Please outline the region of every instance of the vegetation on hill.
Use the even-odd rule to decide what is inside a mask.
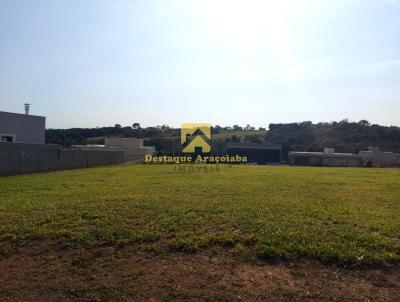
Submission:
[[[118,123],[113,127],[92,128],[50,129],[46,129],[46,142],[52,144],[57,144],[65,146],[91,144],[104,144],[104,137],[109,136],[131,137],[144,139],[144,144],[148,146],[155,146],[158,153],[162,155],[173,155],[181,153],[180,136],[180,129],[170,127],[166,125],[153,127],[141,128],[139,123],[135,123],[130,127],[121,127]],[[230,127],[222,127],[217,125],[212,128],[213,140],[213,152],[216,154],[223,154],[226,149],[226,144],[230,142],[248,142],[259,143],[264,141],[266,133],[266,129],[262,128],[257,130],[253,127],[249,125],[243,128],[237,125]]]
[[[307,257],[342,264],[371,264],[400,262],[400,210],[398,202],[400,169],[358,169],[249,166],[235,166],[221,165],[218,170],[199,166],[153,165],[138,164],[0,178],[0,243],[8,242],[27,245],[48,244],[52,246],[122,246],[131,244],[144,251],[160,253],[180,251],[193,252],[214,247],[224,247],[239,255],[255,253],[262,258],[278,257],[291,258]]]
[[[386,151],[400,152],[400,127],[388,127],[377,125],[371,125],[368,121],[350,122],[344,120],[339,122],[313,124],[309,122],[282,124],[270,124],[268,130],[261,128],[257,130],[249,125],[243,128],[237,125],[230,127],[222,127],[217,125],[212,128],[214,153],[219,154],[223,153],[226,148],[226,144],[230,142],[245,142],[260,143],[267,141],[283,145],[283,157],[285,158],[290,150],[305,151],[321,151],[325,147],[333,147],[339,152],[357,153],[371,145],[379,146]],[[122,127],[118,124],[113,127],[107,127],[87,129],[80,128],[66,129],[46,129],[46,136],[47,142],[66,146],[84,144],[103,144],[105,136],[135,137],[144,139],[145,145],[154,146],[159,153],[169,155],[180,153],[180,129],[170,127],[165,125],[161,126],[141,128],[138,122],[129,127]]]
[[[282,144],[285,156],[290,150],[303,151],[322,151],[324,147],[329,147],[334,148],[338,152],[358,153],[361,150],[365,150],[370,146],[379,146],[382,150],[387,151],[400,152],[400,127],[388,127],[376,125],[372,125],[367,121],[363,120],[359,122],[350,122],[344,120],[340,122],[324,123],[314,124],[310,122],[283,124],[270,124],[266,139],[271,142]]]

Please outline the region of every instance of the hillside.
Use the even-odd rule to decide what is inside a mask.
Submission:
[[[370,145],[379,146],[383,150],[387,151],[400,152],[400,127],[390,127],[371,124],[367,121],[351,122],[345,120],[340,122],[324,123],[315,124],[308,122],[281,124],[269,124],[269,131],[242,128],[238,126],[230,127],[216,127],[212,129],[214,149],[219,153],[224,152],[227,142],[248,142],[259,143],[266,141],[283,145],[283,157],[285,158],[290,150],[305,151],[319,151],[326,147],[333,147],[339,152],[359,153],[358,151],[367,149]],[[155,146],[157,151],[161,154],[176,154],[180,152],[180,129],[162,126],[142,128],[125,127],[117,126],[88,129],[81,128],[67,129],[46,129],[46,142],[64,145],[85,144],[103,144],[105,136],[116,136],[142,138],[146,145]]]
[[[345,120],[340,122],[324,123],[314,124],[310,122],[283,124],[270,124],[267,136],[268,141],[276,143],[283,144],[285,156],[288,151],[294,150],[299,151],[321,151],[325,147],[330,147],[334,148],[339,152],[357,153],[361,150],[365,150],[370,146],[378,146],[385,151],[400,152],[400,127],[388,127],[377,125],[371,125],[368,121],[350,122]]]

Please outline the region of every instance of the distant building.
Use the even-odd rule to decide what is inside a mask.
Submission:
[[[128,161],[144,161],[145,155],[154,153],[154,147],[144,147],[142,139],[128,138],[105,138],[106,145],[78,146],[70,148],[66,148],[56,145],[45,144],[45,117],[29,115],[29,104],[25,104],[25,114],[21,114],[5,112],[0,112],[0,175],[10,175],[28,173],[91,167],[122,163]]]
[[[143,146],[143,139],[132,138],[110,137],[105,137],[105,145],[74,145],[71,147],[75,149],[86,150],[92,150],[115,151],[123,151],[125,155],[123,160],[126,162],[143,162],[146,155],[152,155],[156,152],[155,147],[151,146]]]
[[[362,159],[359,155],[347,153],[335,153],[334,148],[325,148],[323,152],[289,152],[289,163],[293,165],[310,166],[321,166],[344,167],[358,167],[362,166]]]
[[[227,154],[233,156],[238,155],[247,157],[249,163],[268,164],[274,164],[281,163],[282,145],[269,143],[229,143],[227,146]]]
[[[105,137],[105,148],[112,148],[121,150],[125,151],[125,161],[130,162],[134,162],[132,161],[139,162],[144,161],[145,155],[153,155],[155,152],[155,147],[149,146],[143,146],[143,139],[130,138],[110,137]]]
[[[380,151],[378,147],[369,147],[369,151],[360,151],[359,154],[341,153],[335,153],[334,148],[325,148],[323,152],[289,152],[289,164],[293,165],[310,166],[320,166],[343,167],[387,167],[400,166],[400,154]]]
[[[363,159],[364,164],[365,166],[380,167],[385,167],[400,166],[400,154],[391,152],[384,152],[379,149],[379,147],[369,147],[368,151],[360,151],[359,154]]]
[[[46,120],[45,117],[39,116],[29,115],[29,107],[28,107],[25,114],[12,113],[0,111],[0,142],[19,143],[41,144],[45,144],[45,124]]]

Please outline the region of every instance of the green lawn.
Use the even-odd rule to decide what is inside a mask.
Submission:
[[[223,246],[238,254],[255,253],[260,257],[309,257],[343,264],[400,262],[400,169],[322,168],[248,166],[221,166],[219,171],[178,172],[173,165],[124,165],[32,175],[0,178],[0,241],[10,241],[19,244],[33,244],[38,240],[56,245],[79,245],[136,244],[141,248],[154,252],[185,251],[191,252],[215,246]]]

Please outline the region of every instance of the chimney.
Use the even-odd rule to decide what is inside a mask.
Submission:
[[[25,114],[28,115],[29,115],[30,104],[28,103],[26,103],[24,104],[25,108]]]

